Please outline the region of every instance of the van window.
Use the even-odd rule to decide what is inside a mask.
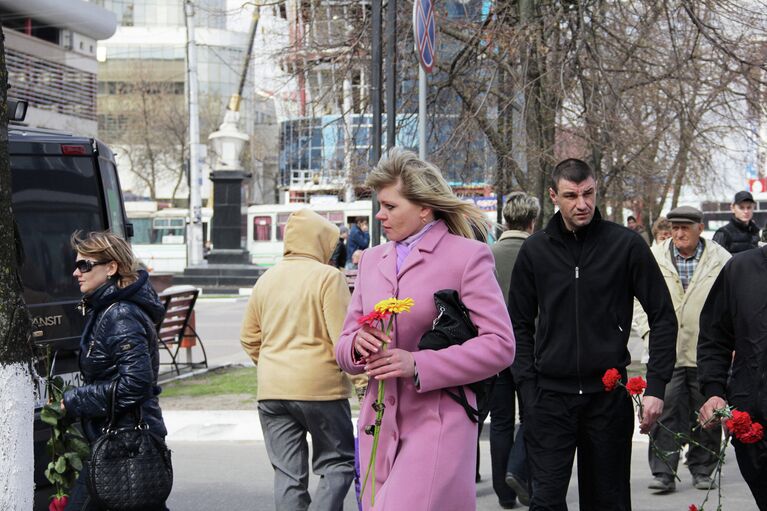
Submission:
[[[277,213],[277,241],[284,241],[284,233],[286,226],[288,220],[290,216],[290,213]]]
[[[271,241],[272,218],[269,216],[257,216],[253,218],[253,241]]]
[[[112,162],[103,159],[99,160],[101,171],[102,180],[106,202],[107,212],[109,219],[109,227],[111,231],[123,237],[125,237],[121,195],[117,178],[116,170]]]
[[[93,160],[87,157],[39,156],[11,156],[13,203],[14,218],[18,224],[25,256],[21,271],[25,289],[24,296],[29,305],[79,298],[81,294],[72,273],[76,254],[70,247],[70,236],[75,230],[96,231],[106,228],[100,196],[99,183],[93,167]]]

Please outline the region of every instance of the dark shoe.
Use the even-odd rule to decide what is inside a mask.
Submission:
[[[655,490],[659,492],[670,492],[675,491],[675,481],[669,476],[665,476],[661,475],[654,478],[648,486],[649,489]]]
[[[499,506],[503,509],[512,509],[516,507],[515,504],[516,504],[515,501],[512,501],[507,503],[499,502]]]
[[[704,475],[693,475],[693,485],[696,489],[703,490],[716,489],[717,487],[716,483],[710,476]]]
[[[477,473],[475,477],[475,482],[478,483],[482,481],[482,478],[480,473]]]
[[[525,506],[529,506],[530,502],[530,498],[527,481],[522,480],[512,473],[507,473],[505,477],[505,481],[508,486],[514,490],[520,503]]]

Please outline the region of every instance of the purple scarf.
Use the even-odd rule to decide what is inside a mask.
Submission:
[[[398,274],[406,258],[410,253],[415,244],[422,239],[425,235],[437,221],[435,220],[425,225],[420,231],[401,241],[395,243],[397,257],[396,264],[396,270]]]

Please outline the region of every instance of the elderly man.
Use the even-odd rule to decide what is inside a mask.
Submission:
[[[680,445],[673,433],[689,434],[695,442],[690,445],[687,462],[695,489],[708,490],[716,485],[710,478],[719,458],[713,453],[719,452],[721,432],[720,427],[708,430],[694,429],[694,412],[700,408],[705,400],[698,383],[696,356],[701,311],[711,288],[722,268],[731,256],[727,251],[714,242],[707,242],[700,236],[703,230],[702,211],[688,206],[680,206],[670,211],[667,217],[671,224],[672,238],[654,246],[652,251],[667,285],[676,311],[678,324],[676,363],[671,381],[666,387],[664,400],[665,406],[660,421],[666,428],[656,424],[650,433],[659,452],[667,453],[662,460],[654,449],[649,448],[649,464],[654,477],[648,488],[662,492],[669,492],[676,489],[675,475],[678,467]],[[639,333],[645,338],[649,332],[646,313],[635,303],[635,319]]]
[[[526,446],[533,483],[530,510],[563,511],[567,509],[566,497],[576,451],[578,456],[578,483],[580,510],[623,511],[631,510],[630,475],[632,439],[634,424],[632,403],[627,392],[605,392],[601,378],[608,369],[617,368],[626,382],[626,367],[630,362],[628,346],[634,295],[640,300],[650,319],[650,354],[640,430],[646,434],[662,412],[665,387],[673,373],[677,324],[670,295],[647,243],[635,232],[603,219],[595,205],[597,185],[592,169],[582,160],[569,159],[559,163],[553,171],[549,196],[559,209],[545,228],[529,237],[520,250],[512,274],[513,283],[509,292],[509,309],[519,350],[511,370],[522,399]]]
[[[753,220],[753,213],[755,202],[751,193],[747,191],[740,191],[735,194],[731,208],[733,215],[729,223],[717,230],[714,235],[713,240],[719,244],[732,254],[734,254],[757,247],[759,239],[759,230]]]

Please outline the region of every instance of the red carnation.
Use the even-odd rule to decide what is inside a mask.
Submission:
[[[618,370],[614,368],[611,368],[606,371],[602,378],[603,386],[604,384],[605,391],[609,392],[615,389],[615,388],[621,379],[621,376]]]
[[[698,507],[694,504],[691,504],[688,511],[698,511]]]
[[[629,378],[626,388],[631,395],[639,395],[643,393],[647,386],[646,381],[640,376]]]
[[[49,511],[64,511],[68,502],[68,498],[67,494],[62,496],[54,496],[51,501],[49,505]]]
[[[761,424],[757,423],[752,423],[748,431],[739,435],[736,433],[736,438],[740,441],[745,444],[749,444],[758,442],[763,439],[764,433],[763,428]]]
[[[750,415],[746,412],[735,410],[731,410],[732,418],[727,420],[725,423],[726,426],[739,440],[741,435],[747,434],[751,431],[752,421]]]

